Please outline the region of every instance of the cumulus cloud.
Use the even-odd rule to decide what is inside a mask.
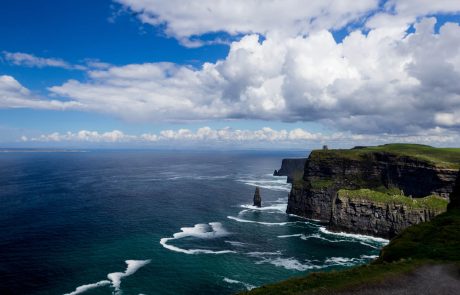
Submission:
[[[197,46],[206,43],[195,37],[208,33],[217,32],[225,32],[231,35],[259,33],[260,34],[279,34],[292,36],[308,34],[315,31],[341,28],[350,22],[359,19],[378,7],[379,0],[346,1],[340,0],[287,0],[283,1],[271,0],[260,1],[256,0],[235,0],[231,1],[213,0],[190,1],[176,0],[163,1],[149,0],[140,1],[134,0],[115,0],[136,13],[139,19],[144,23],[156,26],[165,25],[165,33],[180,40],[186,46]]]
[[[81,81],[73,80],[48,88],[54,97],[68,98],[65,107],[110,114],[129,121],[176,122],[208,120],[246,119],[317,122],[331,126],[342,132],[356,134],[405,135],[417,135],[424,130],[454,131],[460,129],[460,26],[455,23],[445,23],[435,32],[436,18],[425,16],[460,12],[460,1],[431,0],[384,1],[371,0],[357,1],[329,0],[307,1],[296,0],[259,2],[255,0],[219,1],[212,0],[194,1],[116,0],[128,10],[134,11],[142,22],[163,28],[168,36],[176,38],[187,45],[200,45],[202,35],[217,32],[224,32],[232,36],[239,36],[230,44],[228,56],[214,63],[205,63],[199,68],[163,62],[115,66],[97,62],[87,68],[87,79]],[[35,99],[16,81],[21,91],[0,92],[0,108],[17,104],[18,96],[25,106],[34,107]],[[196,133],[185,130],[145,135],[152,140],[170,137],[195,137]],[[351,23],[357,25],[340,42],[336,41],[331,31],[345,27]],[[41,107],[56,108],[49,102],[39,100]],[[205,136],[220,137],[215,129]],[[306,137],[315,135],[304,133]]]
[[[20,141],[28,141],[51,142],[64,142],[69,141],[92,142],[106,142],[110,143],[121,142],[126,142],[134,140],[137,140],[137,136],[127,135],[120,131],[116,130],[100,133],[96,131],[82,130],[74,133],[72,132],[62,133],[55,132],[48,134],[43,134],[37,137],[30,137],[22,136]]]
[[[0,75],[0,108],[24,108],[45,109],[49,109],[60,110],[70,108],[75,108],[80,106],[80,103],[73,101],[69,101],[65,102],[63,101],[42,99],[32,94],[30,90],[23,86],[16,80],[12,77],[7,75]]]
[[[447,23],[441,27],[439,33],[434,32],[435,18],[426,18],[415,24],[415,32],[407,34],[407,27],[373,29],[365,34],[359,30],[352,32],[340,43],[336,42],[329,31],[323,30],[306,36],[278,39],[274,37],[261,40],[259,35],[249,35],[231,44],[227,57],[215,63],[206,63],[199,69],[168,63],[156,63],[138,64],[89,71],[89,80],[84,82],[73,80],[49,89],[55,95],[67,97],[84,105],[86,109],[113,114],[128,120],[165,121],[178,121],[228,119],[252,119],[294,121],[320,121],[342,130],[348,130],[358,133],[398,133],[415,132],[440,126],[455,128],[459,124],[458,120],[448,119],[460,112],[460,89],[457,82],[460,77],[460,28],[459,24]]]
[[[377,11],[367,20],[366,25],[369,28],[381,28],[385,27],[387,28],[405,26],[415,23],[418,18],[438,14],[454,14],[460,12],[460,2],[449,0],[439,0],[435,1],[427,0],[406,0],[402,1],[398,0],[388,0],[384,2],[382,10]]]
[[[241,146],[249,145],[263,147],[267,144],[286,145],[296,145],[304,147],[316,147],[326,143],[335,147],[348,146],[359,144],[382,144],[392,142],[409,142],[445,146],[460,141],[460,135],[445,129],[439,128],[427,130],[420,134],[402,135],[388,134],[384,136],[376,135],[358,135],[347,132],[340,132],[329,134],[316,133],[300,128],[289,130],[284,129],[276,130],[269,127],[265,127],[258,130],[244,130],[227,127],[219,129],[215,129],[208,127],[203,127],[196,130],[185,129],[171,130],[164,130],[157,133],[147,133],[139,135],[130,135],[118,130],[102,132],[83,130],[76,132],[42,134],[36,137],[21,136],[21,141],[28,142],[69,143],[69,142],[90,144],[95,143],[108,143],[113,144],[134,143],[152,146],[171,143],[180,144],[237,144]]]

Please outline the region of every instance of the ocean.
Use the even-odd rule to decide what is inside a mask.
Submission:
[[[280,167],[282,158],[307,156],[308,152],[230,151],[126,151],[98,150],[82,152],[18,152],[0,153],[0,294],[136,294],[229,294],[315,271],[325,271],[344,268],[365,263],[375,258],[387,240],[363,236],[328,232],[319,222],[285,214],[290,184],[286,184],[286,177],[273,177],[272,172]],[[263,208],[251,207],[255,186],[260,186]]]

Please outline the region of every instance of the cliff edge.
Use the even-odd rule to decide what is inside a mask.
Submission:
[[[302,178],[294,180],[288,202],[287,213],[293,214],[327,223],[330,230],[351,232],[391,238],[409,226],[430,220],[435,216],[445,211],[447,206],[449,195],[452,192],[460,162],[460,149],[446,149],[414,144],[390,144],[373,147],[363,147],[346,150],[314,150],[306,160]]]

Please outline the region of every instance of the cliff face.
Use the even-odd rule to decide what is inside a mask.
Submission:
[[[408,227],[423,222],[428,221],[445,210],[439,210],[424,208],[412,208],[399,204],[391,203],[391,204],[375,202],[363,199],[355,199],[344,197],[337,197],[332,208],[332,213],[329,228],[334,231],[352,231],[355,233],[365,234],[382,237],[389,239],[395,236]]]
[[[450,195],[450,202],[448,206],[449,211],[450,210],[455,209],[460,209],[460,172],[459,170],[455,183],[455,185],[451,194]]]
[[[281,167],[279,170],[275,170],[273,175],[276,176],[287,176],[287,183],[291,183],[296,179],[302,178],[306,160],[308,160],[305,158],[296,158],[292,159],[284,159],[283,158]]]
[[[352,198],[339,197],[337,192],[341,189],[353,190],[367,188],[382,190],[391,190],[399,194],[417,198],[432,195],[436,195],[447,198],[453,187],[457,174],[457,169],[440,168],[429,162],[415,157],[397,155],[380,151],[376,152],[357,153],[352,151],[343,153],[336,150],[326,151],[317,151],[311,153],[305,164],[303,179],[299,181],[295,181],[289,196],[287,212],[328,223],[332,230],[354,232],[390,238],[408,226],[429,220],[443,211],[431,210],[427,208],[410,209],[412,208],[399,204],[378,203],[368,200]]]

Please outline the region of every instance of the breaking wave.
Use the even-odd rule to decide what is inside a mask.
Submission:
[[[270,211],[274,211],[276,213],[281,213],[285,214],[287,207],[287,203],[284,203],[280,204],[275,204],[267,206],[259,207],[247,204],[242,205],[239,207],[255,211],[269,211],[265,213],[270,213]],[[239,213],[241,213],[244,211],[247,212],[244,210],[242,211]]]
[[[138,271],[140,268],[146,265],[152,261],[150,260],[126,260],[127,267],[124,272],[119,272],[109,273],[106,277],[110,280],[103,280],[96,283],[82,285],[78,287],[73,291],[69,293],[63,295],[75,295],[83,293],[92,289],[111,285],[114,289],[113,295],[122,295],[121,284],[121,279],[131,275]]]
[[[340,236],[359,240],[364,241],[370,241],[379,243],[384,244],[384,245],[389,243],[389,240],[377,237],[365,235],[358,234],[354,234],[342,232],[332,232],[328,230],[324,227],[320,227],[320,231],[325,234],[332,235]]]
[[[161,238],[160,243],[163,247],[169,250],[181,253],[190,254],[218,254],[235,253],[235,251],[229,250],[221,250],[217,251],[206,249],[185,249],[175,246],[168,244],[169,241],[181,239],[187,237],[192,237],[200,239],[213,239],[228,236],[229,234],[222,225],[221,223],[217,222],[212,222],[207,224],[197,224],[192,227],[185,227],[181,228],[181,232],[176,233],[170,238]]]
[[[123,278],[129,276],[133,274],[139,270],[142,267],[146,265],[152,261],[149,260],[126,260],[127,267],[125,271],[126,272],[117,272],[111,273],[107,275],[108,279],[112,281],[112,286],[113,286],[115,290],[114,294],[121,294],[121,288],[120,290],[121,280]]]
[[[107,280],[103,280],[96,283],[83,285],[78,287],[72,292],[64,294],[65,295],[75,295],[83,293],[92,289],[98,288],[100,287],[107,286],[111,284],[111,281]]]

